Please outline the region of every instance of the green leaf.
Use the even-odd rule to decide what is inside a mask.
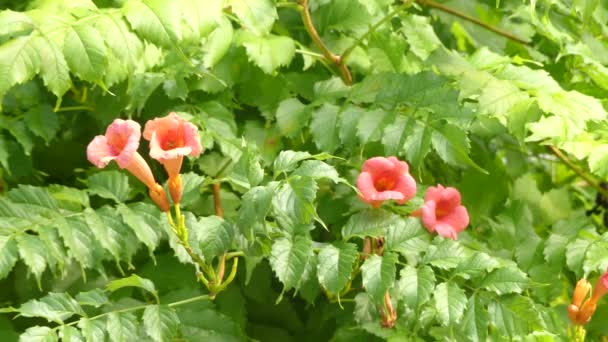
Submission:
[[[429,266],[423,265],[417,268],[407,265],[400,272],[400,278],[398,284],[399,293],[409,307],[417,311],[422,305],[427,303],[433,292],[435,284],[435,278],[433,270]]]
[[[401,152],[407,139],[411,139],[412,128],[415,121],[403,116],[397,116],[394,122],[386,126],[384,129],[381,141],[385,148],[385,155],[396,155]]]
[[[4,278],[10,273],[18,259],[18,254],[17,241],[11,236],[6,236],[2,235],[0,238],[0,279]]]
[[[424,263],[428,263],[436,267],[444,269],[451,269],[457,267],[466,256],[466,253],[464,249],[459,243],[452,240],[449,240],[436,238],[435,243],[439,240],[439,243],[435,244],[429,246],[422,261]]]
[[[291,175],[296,176],[309,177],[315,179],[319,179],[324,178],[332,180],[334,183],[345,182],[345,180],[340,177],[338,173],[334,167],[322,161],[316,160],[307,160],[302,163]]]
[[[21,234],[16,237],[20,257],[24,262],[28,268],[34,275],[39,282],[41,277],[41,276],[47,266],[47,257],[46,248],[43,242],[38,238],[28,234]]]
[[[138,239],[146,245],[150,253],[158,246],[161,236],[159,228],[160,227],[159,212],[154,206],[145,204],[140,202],[129,206],[120,203],[117,208],[117,212],[121,215],[124,221],[134,232]]]
[[[275,241],[272,246],[269,262],[277,277],[284,286],[283,291],[287,291],[292,288],[298,289],[300,286],[304,277],[304,272],[311,258],[314,256],[312,248],[312,240],[304,236],[296,236],[293,240],[282,238]]]
[[[138,329],[138,322],[136,317],[131,313],[121,313],[111,312],[108,316],[106,323],[106,327],[110,341],[123,342],[135,341],[139,338]]]
[[[423,228],[420,219],[410,217],[409,218],[396,220],[387,226],[386,225],[385,248],[388,250],[397,252],[405,256],[425,251],[429,244],[430,237],[427,231]]]
[[[123,16],[112,12],[106,12],[94,23],[110,51],[117,60],[121,61],[127,72],[132,73],[137,67],[143,57],[144,50],[144,46],[142,42],[130,29]]]
[[[0,100],[7,91],[15,85],[20,84],[31,79],[39,72],[41,63],[37,50],[30,37],[19,37],[0,45]]]
[[[81,333],[78,329],[71,326],[70,326],[65,325],[60,328],[59,333],[60,331],[59,336],[61,339],[61,341],[68,342],[80,342],[84,341],[83,337]]]
[[[446,124],[438,127],[433,131],[431,139],[433,147],[439,156],[447,163],[456,166],[470,166],[483,173],[488,173],[471,160],[468,154],[470,149],[469,140],[466,133],[458,127],[450,124]]]
[[[63,48],[64,55],[71,72],[83,80],[91,82],[97,82],[101,80],[103,75],[107,61],[107,56],[106,46],[99,31],[90,25],[80,24],[71,26],[65,37]]]
[[[376,302],[381,302],[384,297],[386,291],[394,285],[396,268],[395,265],[397,261],[397,255],[386,251],[383,256],[373,255],[366,260],[361,267],[362,275],[362,283],[367,293],[369,293]]]
[[[19,338],[19,342],[54,342],[59,341],[55,330],[48,327],[34,326],[27,329]]]
[[[40,58],[40,73],[45,86],[55,95],[60,99],[69,89],[71,85],[71,82],[68,65],[64,56],[59,46],[57,46],[55,42],[45,36],[33,38],[32,43],[39,54]],[[55,126],[51,120],[49,124],[53,127]]]
[[[161,0],[144,0],[140,1],[128,1],[123,9],[127,19],[134,30],[144,38],[151,42],[167,48],[176,46],[176,43],[181,37],[179,28],[181,15],[179,7]]]
[[[107,225],[97,213],[92,208],[86,208],[84,211],[84,218],[89,228],[102,247],[109,251],[117,262],[121,259],[122,243],[121,244],[122,238],[121,232],[116,230],[114,227]]]
[[[514,108],[522,103],[527,103],[529,98],[526,92],[522,91],[511,82],[496,79],[492,79],[484,85],[478,100],[481,114],[486,114],[498,116],[508,116]]]
[[[357,134],[360,140],[361,144],[365,145],[366,144],[372,141],[377,141],[381,139],[381,134],[383,130],[384,126],[383,126],[385,118],[390,114],[382,109],[374,109],[376,110],[367,111],[361,116],[359,118],[359,122],[357,125]]]
[[[277,124],[282,134],[288,137],[294,138],[300,134],[303,128],[307,123],[311,115],[310,111],[307,106],[303,104],[296,98],[290,98],[282,101],[279,105],[276,112]]]
[[[339,133],[338,131],[339,138],[343,145],[348,147],[353,148],[358,145],[357,132],[357,127],[360,119],[364,114],[366,110],[360,107],[351,105],[348,105],[341,111],[338,124],[339,126]]]
[[[431,53],[442,45],[440,40],[436,35],[433,28],[430,23],[430,18],[416,15],[408,15],[402,19],[402,26],[401,30],[405,35],[407,41],[410,46],[410,50],[417,56],[423,60],[427,59]]]
[[[144,289],[152,294],[157,298],[157,292],[153,282],[148,279],[142,278],[135,274],[133,274],[128,277],[117,279],[110,282],[106,285],[106,290],[112,292],[125,287],[136,287]]]
[[[247,237],[252,239],[253,236],[252,226],[257,223],[262,223],[265,219],[271,208],[274,189],[272,186],[259,186],[250,189],[248,192],[243,195],[241,203],[237,225],[242,233]]]
[[[105,339],[106,324],[101,320],[97,319],[93,320],[86,318],[81,318],[78,322],[78,326],[82,331],[82,333],[86,341],[104,341]]]
[[[260,37],[242,30],[239,39],[239,40],[246,50],[249,60],[263,70],[266,74],[273,74],[275,70],[282,66],[288,66],[295,54],[295,43],[290,37],[271,35]]]
[[[583,264],[583,270],[586,277],[592,272],[604,272],[608,267],[608,241],[604,240],[599,240],[592,244],[588,247],[585,254],[585,258]]]
[[[206,43],[203,45],[202,50],[205,53],[203,57],[203,65],[207,68],[211,68],[216,65],[227,53],[232,43],[233,37],[233,29],[232,24],[229,19],[222,17],[219,24],[209,36]]]
[[[52,321],[61,324],[67,319],[76,314],[80,315],[84,314],[79,304],[67,293],[52,293],[52,292],[39,300],[30,300],[19,307],[18,311],[21,316],[30,317],[41,317],[46,319],[50,322]]]
[[[427,154],[430,152],[431,146],[432,131],[427,124],[416,121],[413,125],[413,129],[411,133],[407,138],[403,147],[408,161],[414,168],[419,168]]]
[[[129,197],[129,179],[124,173],[117,171],[101,171],[90,176],[88,179],[89,192],[95,194],[104,198],[111,199],[119,203],[126,201]]]
[[[582,94],[576,91],[562,91],[553,93],[545,92],[540,92],[538,98],[538,103],[541,109],[545,112],[554,114],[564,119],[568,124],[567,128],[569,136],[573,136],[582,131],[585,127],[585,122],[591,120],[596,121],[603,120],[608,114],[604,109],[600,101],[593,97]]]
[[[316,209],[314,205],[314,200],[316,196],[317,185],[314,179],[307,177],[293,176],[286,180],[277,190],[272,202],[274,211],[283,227],[284,228],[292,228],[302,224],[309,224],[313,219],[317,217]]]
[[[440,284],[435,288],[434,295],[435,305],[440,323],[444,326],[450,326],[448,325],[459,323],[463,315],[464,310],[467,304],[467,298],[464,291],[454,283],[450,282],[445,282]]]
[[[342,235],[344,240],[347,241],[353,237],[379,237],[385,235],[385,229],[391,225],[398,225],[400,217],[388,211],[381,209],[367,209],[351,216],[344,227],[342,229]]]
[[[481,342],[486,341],[489,321],[489,316],[487,310],[477,294],[473,294],[470,298],[462,322],[462,329],[466,337],[470,340],[476,342]]]
[[[25,154],[29,156],[34,146],[33,136],[30,131],[27,127],[24,121],[13,121],[7,127],[8,131],[12,134],[22,147]]]
[[[337,123],[339,107],[325,102],[321,107],[313,111],[312,116],[312,120],[310,126],[311,133],[314,141],[319,150],[329,153],[331,153],[336,150],[338,144]]]
[[[281,151],[278,156],[275,160],[273,166],[275,175],[284,172],[289,172],[295,169],[297,165],[300,161],[312,158],[312,156],[310,153],[302,151]]]
[[[214,257],[219,256],[231,248],[234,238],[234,229],[230,223],[216,216],[201,217],[196,223],[193,219],[189,221],[189,228],[191,233],[198,243],[199,246],[205,260],[210,263]]]
[[[490,301],[488,308],[488,312],[491,322],[502,336],[512,339],[516,338],[536,330],[542,330],[545,326],[542,318],[535,305],[533,300],[527,297],[516,295],[501,297],[500,301]]]
[[[53,110],[51,106],[47,105],[40,105],[32,108],[26,112],[24,119],[30,131],[36,135],[44,139],[47,144],[54,138],[60,128],[57,114]]]
[[[62,238],[65,244],[69,249],[68,255],[81,264],[83,268],[88,268],[93,267],[95,262],[93,253],[95,250],[95,242],[90,233],[89,229],[84,221],[74,217],[69,217],[65,219],[62,216],[55,219],[57,223],[57,231]]]
[[[194,202],[200,198],[202,189],[201,190],[201,186],[205,180],[205,177],[192,172],[191,172],[181,174],[182,180],[182,192],[181,205],[186,206]],[[156,214],[154,215],[158,216],[158,210],[155,209]]]
[[[81,305],[93,306],[93,307],[97,308],[106,304],[110,301],[109,300],[106,294],[103,290],[99,289],[95,289],[90,291],[82,292],[76,295],[75,300]]]
[[[484,287],[500,295],[508,293],[521,293],[528,285],[529,281],[525,273],[517,269],[510,267],[504,267],[493,271],[488,276],[483,279],[480,286]]]
[[[4,38],[10,36],[21,35],[29,33],[34,27],[32,20],[26,13],[12,11],[7,9],[0,12],[0,36],[4,41]]]
[[[337,243],[328,245],[320,250],[318,257],[319,262],[317,269],[318,282],[329,292],[338,295],[350,279],[354,264],[359,256],[356,245],[342,242],[335,242]]]
[[[228,4],[241,23],[244,28],[259,36],[267,34],[270,32],[274,22],[278,17],[276,9],[270,0],[229,0]]]
[[[460,262],[455,271],[459,275],[468,280],[471,277],[477,277],[482,276],[491,271],[501,266],[501,264],[498,260],[491,256],[485,253],[481,252],[474,252],[473,254]]]

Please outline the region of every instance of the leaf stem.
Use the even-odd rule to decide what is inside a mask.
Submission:
[[[298,0],[300,7],[300,11],[303,23],[309,35],[313,41],[321,51],[326,61],[335,65],[339,71],[342,81],[347,85],[352,85],[352,76],[347,66],[342,62],[342,58],[340,56],[333,54],[321,39],[313,23],[308,6],[308,0]]]
[[[596,189],[600,193],[605,197],[608,198],[608,190],[604,189],[594,178],[572,162],[565,154],[556,147],[548,144],[547,149],[556,156],[567,166],[579,176],[585,180],[588,184]]]
[[[524,45],[530,45],[530,43],[522,39],[515,36],[508,32],[490,25],[474,17],[468,15],[464,13],[452,8],[436,2],[431,0],[416,0],[419,4],[442,11],[449,14],[453,15],[477,25],[506,38]]]
[[[94,108],[90,106],[65,106],[67,107],[62,107],[55,110],[55,112],[59,112],[76,111],[84,110],[87,111],[95,111],[95,108]]]
[[[342,53],[341,58],[341,63],[345,63],[346,60],[357,46],[361,45],[360,44],[380,27],[387,22],[391,20],[394,16],[400,12],[409,8],[413,2],[413,0],[406,0],[402,5],[389,12],[386,16],[381,19],[375,24],[370,27],[367,32],[360,37],[350,46]]]

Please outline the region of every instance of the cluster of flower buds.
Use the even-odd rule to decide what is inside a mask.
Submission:
[[[394,200],[399,204],[403,204],[415,196],[416,192],[416,183],[414,179],[409,173],[409,167],[407,163],[391,156],[387,158],[381,157],[370,158],[364,164],[357,180],[357,186],[361,194],[361,199],[376,208],[380,206],[384,201]],[[456,239],[458,233],[465,229],[469,223],[469,217],[466,208],[461,205],[461,195],[456,188],[439,186],[429,187],[426,194],[424,205],[419,209],[413,212],[412,216],[421,217],[424,226],[430,233],[435,232],[447,238]]]
[[[148,187],[151,198],[161,210],[165,212],[169,211],[170,206],[163,187],[156,182],[149,166],[138,151],[141,135],[141,126],[137,122],[130,120],[115,119],[107,128],[105,135],[96,136],[89,144],[87,148],[87,157],[89,161],[99,168],[103,168],[114,159],[121,169],[126,169]],[[170,113],[167,117],[152,119],[146,123],[143,135],[146,140],[150,141],[150,156],[162,163],[169,176],[168,184],[169,190],[173,203],[179,204],[181,199],[182,185],[180,171],[184,155],[197,156],[202,152],[197,127],[181,118],[175,113]]]
[[[578,281],[575,288],[572,299],[572,304],[568,306],[567,310],[570,321],[575,325],[584,325],[590,320],[596,309],[598,301],[608,292],[608,271],[600,276],[592,290],[590,285],[584,278]],[[586,297],[591,293],[589,298]]]

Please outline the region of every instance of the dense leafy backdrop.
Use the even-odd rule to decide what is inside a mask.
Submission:
[[[207,341],[495,340],[565,341],[568,322],[565,309],[577,279],[595,278],[608,267],[608,234],[602,214],[585,215],[595,202],[598,183],[608,177],[608,123],[605,109],[608,87],[608,3],[598,0],[464,0],[404,2],[387,0],[309,0],[307,5],[313,24],[327,51],[320,50],[299,2],[266,0],[57,0],[1,1],[0,21],[0,266],[1,340],[48,341],[57,340],[132,341],[137,339]],[[227,251],[244,251],[235,281],[211,301],[197,278],[191,261],[170,230],[165,216],[150,202],[141,183],[114,166],[100,172],[86,161],[85,148],[116,117],[145,121],[175,111],[198,126],[205,153],[185,163],[183,208],[195,250],[210,262]],[[366,158],[391,155],[407,161],[419,188],[417,197],[403,206],[388,204],[375,211],[360,201],[352,185]],[[460,189],[472,224],[454,241],[430,234],[408,213],[421,205],[425,188],[439,183]],[[608,305],[603,303],[586,329],[592,341],[608,335]],[[388,289],[399,318],[393,329],[382,328],[379,305]],[[385,237],[384,255],[359,258],[364,237]],[[215,216],[211,184],[220,182],[224,220]],[[167,179],[160,165],[151,163],[157,180]],[[563,153],[569,165],[551,152]]]

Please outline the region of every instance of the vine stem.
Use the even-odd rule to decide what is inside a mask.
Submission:
[[[572,162],[565,154],[556,147],[548,144],[547,149],[557,157],[567,166],[579,176],[585,180],[588,184],[595,188],[600,193],[605,197],[608,198],[608,190],[601,187],[600,183],[595,180],[594,178]]]
[[[221,217],[223,218],[224,216],[223,210],[221,205],[220,188],[220,184],[218,183],[214,183],[213,185],[212,183],[213,198],[216,216]]]
[[[524,45],[530,45],[530,43],[522,39],[515,36],[508,32],[495,27],[488,24],[474,17],[468,15],[464,13],[452,8],[436,2],[431,0],[416,0],[419,4],[442,11],[449,14],[453,15],[477,25],[506,38]]]
[[[345,84],[350,85],[352,84],[352,76],[347,66],[343,63],[341,57],[332,53],[322,40],[319,35],[313,23],[308,6],[308,0],[298,0],[298,4],[300,5],[300,12],[305,27],[310,36],[313,41],[321,51],[325,59],[336,66],[340,74],[341,79]]]
[[[91,320],[95,320],[109,315],[113,313],[121,313],[134,311],[141,310],[153,305],[160,305],[158,304],[147,304],[145,305],[141,305],[123,309],[106,312],[86,319]],[[210,295],[203,295],[199,296],[193,297],[183,300],[174,302],[167,304],[168,307],[174,307],[183,305],[198,301],[205,299],[210,299]],[[77,324],[80,321],[78,320],[66,324],[57,326],[53,329],[58,329],[63,326],[72,326]]]

